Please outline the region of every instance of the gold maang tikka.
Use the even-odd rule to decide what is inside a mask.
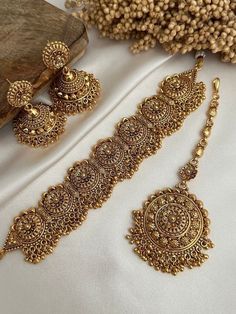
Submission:
[[[153,195],[144,203],[144,207],[140,210],[133,211],[133,218],[134,226],[130,229],[130,233],[127,237],[131,244],[135,244],[135,252],[145,261],[146,261],[157,270],[175,275],[186,267],[190,268],[201,265],[209,256],[202,251],[213,247],[212,241],[208,238],[210,221],[208,218],[208,213],[201,201],[197,199],[195,195],[191,194],[186,183],[197,176],[199,159],[201,158],[207,145],[207,140],[211,133],[214,117],[216,116],[219,96],[219,86],[220,82],[217,77],[213,82],[213,96],[209,108],[205,125],[202,131],[202,135],[192,154],[192,158],[179,172],[180,183],[173,188],[168,188],[158,192]]]
[[[81,70],[71,69],[67,64],[69,60],[70,52],[69,47],[65,43],[56,41],[48,43],[43,51],[43,60],[45,65],[50,69],[56,72],[56,71],[60,70],[51,85],[49,93],[52,98],[55,109],[68,115],[74,115],[81,112],[93,109],[100,95],[100,83],[93,75]]]
[[[33,85],[29,82],[24,80],[20,81],[16,81],[12,83],[8,80],[7,80],[10,85],[7,95],[7,100],[10,105],[16,108],[21,108],[21,110],[18,114],[13,120],[13,129],[16,137],[19,143],[25,144],[34,147],[46,147],[51,144],[57,141],[60,135],[64,132],[64,128],[66,121],[65,113],[56,112],[49,106],[40,102],[40,103],[33,104],[31,103],[33,96]]]

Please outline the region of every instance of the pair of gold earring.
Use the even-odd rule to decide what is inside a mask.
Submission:
[[[57,141],[60,135],[64,132],[64,128],[67,120],[66,116],[72,115],[91,109],[95,106],[100,95],[100,83],[93,75],[81,70],[72,69],[66,65],[69,61],[70,51],[66,43],[55,41],[47,44],[42,53],[42,58],[44,63],[47,68],[57,73],[55,78],[52,82],[50,88],[49,93],[52,99],[52,105],[47,105],[43,103],[38,103],[32,104],[32,100],[34,92],[34,86],[29,82],[24,80],[20,81],[16,81],[12,83],[8,80],[10,86],[7,95],[7,100],[10,105],[17,108],[21,108],[21,112],[13,119],[13,129],[16,137],[19,142],[33,147],[45,147]]]

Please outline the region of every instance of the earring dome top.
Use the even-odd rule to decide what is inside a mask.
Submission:
[[[21,81],[16,81],[12,83],[10,83],[10,86],[7,95],[7,100],[10,105],[14,107],[22,107],[28,104],[29,104],[33,97],[33,87],[31,83],[27,81],[23,80]]]
[[[70,50],[68,46],[64,43],[59,41],[54,41],[52,42],[48,42],[48,43],[44,49],[42,55],[43,61],[46,67],[50,69],[55,71],[60,69],[62,68],[68,63],[70,54]]]

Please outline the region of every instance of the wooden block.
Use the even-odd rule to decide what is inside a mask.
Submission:
[[[88,39],[85,26],[82,22],[63,11],[55,7],[43,0],[0,0],[0,128],[16,115],[17,111],[7,104],[6,96],[9,85],[6,81],[7,77],[10,81],[23,80],[28,80],[34,84],[37,92],[50,81],[53,75],[52,71],[47,70],[42,61],[42,51],[48,40],[53,41],[58,40],[63,41],[71,48],[71,57],[70,62],[74,61],[82,56],[88,43]]]

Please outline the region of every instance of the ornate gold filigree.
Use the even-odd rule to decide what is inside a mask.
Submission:
[[[60,135],[64,133],[64,129],[67,119],[63,113],[55,112],[47,105],[40,103],[34,105],[33,110],[35,110],[37,114],[34,114],[30,111],[23,110],[14,118],[13,123],[13,130],[17,139],[19,143],[22,143],[34,147],[38,147],[47,146],[57,141]]]
[[[202,156],[207,144],[207,140],[211,132],[213,125],[213,119],[216,115],[218,105],[219,93],[219,80],[218,78],[213,81],[213,96],[209,106],[206,122],[201,137],[192,154],[192,159],[183,167],[179,170],[180,183],[173,189],[170,188],[156,193],[147,200],[141,210],[133,211],[133,221],[134,227],[130,229],[130,233],[126,236],[135,247],[134,251],[145,261],[146,261],[157,270],[175,275],[186,267],[190,268],[201,265],[208,257],[203,251],[213,247],[213,244],[208,237],[210,220],[208,218],[208,211],[203,207],[203,203],[197,199],[195,195],[189,193],[187,185],[187,181],[191,180],[197,175],[199,158]],[[187,94],[188,88],[183,89],[183,94]],[[176,84],[175,79],[172,83],[172,80],[170,84]],[[178,95],[183,95],[180,91]]]
[[[182,181],[188,181],[195,178],[197,174],[198,170],[197,171],[198,165],[197,161],[192,160],[179,170],[179,175]]]
[[[100,141],[93,149],[92,157],[96,160],[100,167],[104,168],[106,172],[108,172],[110,177],[114,178],[115,180],[120,181],[131,178],[134,173],[138,167],[134,161],[134,160],[130,153],[128,146],[121,142],[120,137],[112,137],[114,138],[109,138],[105,140]]]
[[[69,170],[63,183],[49,189],[42,197],[37,208],[28,210],[16,218],[3,249],[0,253],[0,257],[11,250],[19,248],[23,251],[27,260],[34,263],[41,261],[46,255],[51,253],[62,235],[68,234],[82,224],[86,216],[88,209],[101,207],[103,203],[109,198],[116,183],[125,179],[131,178],[143,159],[155,153],[160,148],[163,137],[177,131],[182,124],[186,115],[192,110],[186,107],[190,105],[196,85],[194,79],[190,86],[192,92],[185,95],[184,103],[178,92],[171,98],[165,94],[165,88],[159,91],[157,95],[146,99],[139,108],[135,115],[124,119],[117,125],[113,137],[100,141],[93,147],[90,158],[76,163]],[[76,81],[82,89],[90,88],[91,82],[85,87],[85,74]],[[67,89],[70,85],[63,85],[59,88],[63,87],[66,94],[72,96],[75,89]],[[68,81],[73,80],[74,70],[65,71]],[[200,96],[198,105],[199,107],[204,97]],[[93,92],[96,94],[98,84]],[[196,105],[191,109],[197,109]],[[53,93],[59,92],[54,89]]]
[[[67,72],[66,73],[65,68],[56,78],[51,85],[50,94],[52,98],[55,109],[68,115],[74,115],[81,112],[93,109],[96,104],[98,99],[100,95],[101,89],[99,81],[91,74],[89,74],[83,71],[79,71],[74,69]]]
[[[44,64],[50,69],[53,70],[58,70],[65,66],[69,60],[70,52],[69,48],[68,47],[65,43],[57,41],[53,41],[55,42],[48,42],[46,46],[43,51],[42,56]]]
[[[43,59],[44,63],[48,68],[56,71],[61,70],[53,81],[50,87],[50,94],[53,101],[54,110],[70,115],[74,115],[78,113],[93,109],[99,98],[101,91],[100,83],[93,75],[81,70],[71,69],[67,64],[69,60],[69,48],[64,42],[49,42],[43,52]]]
[[[17,139],[19,143],[22,143],[34,147],[45,147],[54,142],[58,140],[59,136],[64,132],[64,127],[67,120],[64,113],[56,112],[49,106],[43,103],[31,104],[32,99],[33,95],[33,86],[30,82],[26,81],[17,81],[13,83],[9,82],[10,86],[7,95],[7,100],[10,105],[16,107],[21,107],[22,109],[18,114],[13,120],[13,130]]]
[[[155,95],[145,99],[141,104],[139,112],[143,115],[144,118],[150,122],[155,130],[164,135],[162,136],[170,135],[179,129],[183,123],[184,117],[183,111],[176,110],[175,102],[164,95],[160,94],[161,95]]]
[[[125,118],[117,125],[116,135],[120,138],[122,142],[126,144],[129,148],[130,153],[134,161],[138,164],[145,158],[155,153],[161,146],[161,134],[159,133],[153,132],[153,128],[151,124],[146,122],[141,115],[137,115],[129,118]]]
[[[138,211],[133,211],[134,227],[130,231],[130,235],[127,236],[131,243],[136,245],[135,252],[140,255],[142,259],[146,261],[157,270],[175,275],[186,267],[191,268],[195,266],[199,266],[209,257],[201,251],[214,247],[212,243],[208,238],[209,228],[210,223],[207,212],[203,207],[202,202],[198,201],[194,195],[190,194],[187,190],[175,189],[168,189],[151,196],[145,204],[143,209]]]
[[[55,230],[59,233],[64,235],[68,234],[82,224],[82,222],[86,219],[87,215],[87,209],[85,206],[81,206],[80,198],[74,195],[67,189],[65,185],[61,184],[56,186],[51,187],[47,192],[43,194],[42,198],[39,204],[39,208],[40,212],[44,215],[45,219],[50,219],[51,222]]]
[[[37,208],[31,208],[16,217],[14,222],[8,235],[6,242],[4,246],[4,251],[7,252],[17,249],[21,249],[25,256],[25,260],[34,263],[36,263],[45,258],[45,256],[51,253],[53,248],[55,247],[61,235],[61,234],[55,231],[53,226],[49,220],[45,220],[43,216],[40,213]]]
[[[27,81],[21,80],[23,81],[16,81],[13,83],[9,82],[10,84],[10,86],[7,95],[7,100],[10,105],[14,107],[21,107],[27,105],[31,100],[33,96],[33,87],[31,83]]]
[[[104,201],[106,201],[110,196],[115,182],[115,178],[109,176],[109,174],[102,168],[97,165],[95,160],[89,159],[91,160],[84,160],[80,162],[75,163],[73,167],[69,169],[67,179],[66,177],[65,183],[67,187],[71,192],[74,196],[80,197],[81,202],[83,207],[88,209],[101,207]]]
[[[24,253],[26,261],[37,263],[47,255],[51,253],[62,235],[65,235],[78,228],[86,218],[87,214],[87,208],[81,206],[81,203],[79,198],[72,195],[65,185],[61,184],[50,188],[47,192],[43,194],[42,198],[37,208],[32,208],[22,213],[20,216],[16,217],[4,247],[4,251],[7,252],[20,248]]]
[[[203,82],[196,83],[197,68],[193,70],[174,75],[166,78],[161,84],[161,90],[166,96],[174,101],[178,110],[181,114],[188,115],[192,111],[196,110],[201,102],[205,99],[205,86]]]

